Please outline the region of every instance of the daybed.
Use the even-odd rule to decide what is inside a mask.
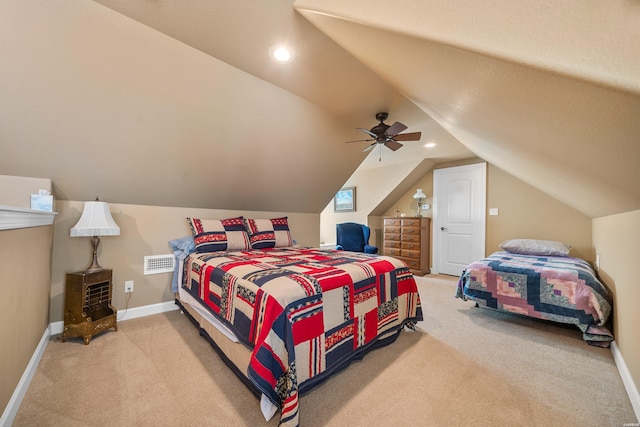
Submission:
[[[608,347],[613,338],[607,324],[612,308],[612,300],[605,286],[599,281],[590,265],[582,259],[569,257],[569,247],[559,242],[528,239],[514,239],[502,243],[501,247],[506,251],[497,252],[466,267],[459,280],[456,296],[465,300],[475,301],[476,305],[557,322],[576,325],[583,332],[583,339],[589,344],[604,347]]]
[[[308,248],[293,245],[286,218],[256,220],[239,217],[225,220],[188,219],[193,231],[194,243],[190,248],[187,239],[170,242],[183,266],[176,301],[210,340],[216,349],[251,389],[261,396],[261,407],[267,421],[279,408],[281,412],[280,425],[295,426],[299,424],[298,396],[323,381],[372,349],[393,342],[404,326],[413,327],[416,321],[423,320],[416,282],[405,264],[393,258],[368,254]]]

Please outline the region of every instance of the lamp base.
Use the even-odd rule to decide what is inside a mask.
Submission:
[[[104,270],[99,264],[97,258],[97,250],[100,243],[100,240],[98,236],[94,236],[91,238],[92,252],[92,262],[90,266],[84,271],[89,272],[95,272],[99,271]]]

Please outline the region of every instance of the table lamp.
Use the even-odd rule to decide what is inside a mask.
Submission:
[[[114,236],[120,234],[120,229],[113,219],[109,209],[108,203],[99,201],[97,198],[96,201],[85,202],[84,209],[80,219],[76,225],[70,229],[70,237],[91,237],[91,242],[93,254],[92,264],[88,267],[87,272],[92,272],[104,270],[99,264],[97,258],[97,250],[100,243],[100,236]]]
[[[421,215],[421,205],[423,201],[427,198],[426,194],[424,193],[422,189],[417,189],[416,193],[412,196],[417,202],[417,214],[416,216],[420,217]]]

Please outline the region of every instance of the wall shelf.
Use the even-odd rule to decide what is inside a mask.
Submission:
[[[0,205],[0,230],[16,229],[49,225],[53,224],[56,212],[41,211],[15,207],[12,206]]]

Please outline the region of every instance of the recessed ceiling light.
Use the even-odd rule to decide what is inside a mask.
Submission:
[[[436,147],[437,144],[433,142],[429,142],[424,145],[425,148],[431,148]]]
[[[275,45],[270,48],[269,52],[269,56],[274,60],[281,63],[288,63],[293,61],[295,55],[294,52],[291,48],[281,45]]]

